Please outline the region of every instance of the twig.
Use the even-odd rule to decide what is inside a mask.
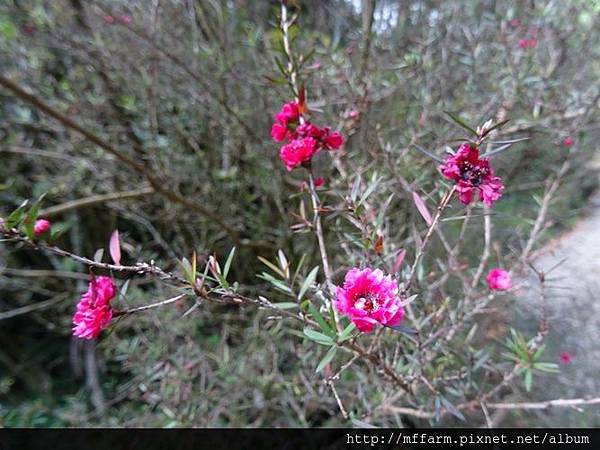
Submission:
[[[189,294],[182,294],[175,297],[165,300],[151,304],[124,310],[115,311],[114,315],[115,317],[133,314],[134,313],[151,309],[167,305],[173,303],[182,299]]]
[[[539,410],[548,409],[554,407],[570,407],[596,405],[600,404],[600,397],[595,398],[558,399],[539,402],[507,403],[486,403],[486,407],[489,409],[528,410]],[[419,418],[431,419],[436,416],[435,412],[411,408],[391,406],[386,405],[382,408],[389,412],[394,413],[408,415]],[[458,405],[456,408],[460,410],[467,409],[473,407],[472,403]],[[443,415],[447,414],[447,411],[443,411]]]
[[[343,405],[335,387],[334,381],[330,379],[327,382],[331,389],[335,398],[339,408],[342,415],[345,420],[348,420],[348,414]]]
[[[471,292],[477,285],[482,275],[490,255],[491,233],[491,221],[488,207],[484,207],[484,249],[477,269],[472,281],[469,292],[468,296]]]
[[[559,187],[561,179],[570,167],[570,161],[568,158],[560,168],[554,180],[546,189],[538,215],[528,241],[521,255],[521,264],[525,264],[532,249],[544,224],[551,200]]]
[[[457,187],[453,186],[449,191],[447,191],[439,205],[425,236],[413,263],[408,277],[405,283],[403,291],[404,293],[408,292],[415,275],[417,267],[423,255],[430,238],[440,219],[443,211],[450,201]]]
[[[28,305],[8,311],[4,312],[0,312],[0,320],[4,320],[32,312],[37,311],[51,307],[63,301],[67,298],[67,295],[60,295],[55,298],[52,298],[48,300],[34,303],[35,304]]]
[[[73,210],[93,206],[97,204],[118,200],[125,200],[137,198],[154,193],[154,189],[151,187],[144,188],[135,190],[96,195],[66,202],[62,204],[53,206],[42,210],[39,214],[42,217],[52,217]]]

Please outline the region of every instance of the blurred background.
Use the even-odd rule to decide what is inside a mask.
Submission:
[[[42,213],[60,233],[56,244],[89,258],[106,245],[113,229],[121,231],[124,263],[153,260],[166,269],[177,270],[177,260],[196,251],[203,259],[214,252],[222,261],[234,245],[237,249],[231,276],[250,292],[263,294],[268,287],[255,275],[266,269],[256,256],[272,259],[281,248],[293,262],[305,254],[307,270],[320,263],[312,235],[293,232],[302,195],[302,176],[284,170],[269,134],[273,114],[292,96],[278,69],[278,1],[145,0],[5,0],[0,3],[0,75],[36,97],[32,105],[0,86],[0,216],[4,217],[24,201],[47,193]],[[494,161],[508,188],[495,210],[495,254],[508,254],[521,246],[533,223],[548,179],[570,160],[540,239],[540,267],[547,269],[568,257],[557,271],[550,302],[552,324],[549,353],[556,362],[565,351],[572,356],[551,379],[537,382],[532,393],[522,394],[526,400],[595,395],[599,393],[600,353],[599,343],[600,202],[592,200],[598,181],[600,38],[600,1],[498,1],[289,0],[301,13],[292,33],[296,49],[307,61],[301,72],[311,110],[319,120],[347,136],[344,154],[317,158],[316,175],[324,178],[323,199],[333,205],[348,193],[358,173],[366,183],[379,179],[371,200],[383,205],[392,191],[398,193],[387,209],[386,253],[410,243],[415,209],[401,185],[432,187],[436,180],[436,164],[410,146],[416,144],[439,154],[461,132],[444,118],[443,111],[456,111],[471,124],[510,119],[503,132],[507,137],[529,137]],[[87,269],[70,260],[0,242],[0,424],[8,426],[344,426],[333,397],[314,372],[314,351],[287,333],[284,323],[268,321],[269,314],[250,307],[203,305],[182,319],[188,305],[157,309],[124,319],[96,343],[71,338],[70,323],[75,305],[87,285]],[[394,393],[380,385],[366,369],[349,375],[354,383],[343,395],[364,423],[395,425],[399,421],[376,408]],[[598,408],[583,413],[544,411],[510,412],[497,419],[504,425],[600,425]],[[133,277],[120,304],[132,306],[168,298],[170,290],[150,278]],[[129,165],[41,111],[40,101],[135,161]],[[355,263],[333,245],[345,233],[334,214],[324,220],[334,269]],[[494,324],[527,323],[532,305],[523,291],[523,302],[500,313]],[[179,196],[180,202],[156,192],[156,183]]]

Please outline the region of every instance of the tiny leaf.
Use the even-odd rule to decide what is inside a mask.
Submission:
[[[118,229],[115,229],[112,234],[110,238],[109,247],[109,251],[112,259],[115,265],[120,265],[121,257],[120,238],[119,234]]]
[[[94,254],[93,260],[98,263],[100,263],[102,260],[104,253],[104,249],[100,248],[99,250],[98,248]]]
[[[413,200],[417,209],[423,218],[426,222],[429,227],[432,223],[432,217],[428,209],[420,195],[416,192],[414,190],[412,194],[413,196]]]

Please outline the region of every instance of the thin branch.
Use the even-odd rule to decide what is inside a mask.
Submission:
[[[411,267],[411,269],[403,290],[406,293],[409,289],[415,275],[417,267],[423,255],[430,238],[440,219],[443,211],[449,203],[457,187],[453,186],[450,190],[447,191],[439,205],[430,225],[423,240],[422,244]]]
[[[472,281],[468,296],[471,292],[477,285],[482,275],[490,255],[491,235],[491,221],[488,207],[483,207],[485,208],[484,219],[484,249],[482,253],[478,267]]]
[[[342,415],[345,420],[348,420],[348,414],[343,405],[335,387],[334,381],[330,379],[327,382],[331,389],[335,398],[339,408]]]
[[[31,312],[37,311],[49,308],[63,301],[67,298],[67,295],[60,295],[55,298],[39,302],[21,307],[8,311],[4,312],[0,312],[0,321],[15,317],[21,315],[27,314]]]
[[[175,297],[151,304],[124,310],[115,311],[114,315],[115,317],[120,316],[128,315],[139,312],[167,305],[173,303],[182,299],[189,294],[181,294]]]
[[[555,407],[572,407],[596,405],[600,404],[600,398],[577,398],[575,399],[560,399],[537,402],[509,403],[487,403],[485,404],[488,409],[528,410],[540,410],[549,409]],[[404,407],[386,406],[382,407],[387,411],[393,413],[408,415],[419,418],[427,419],[431,419],[436,416],[435,412]],[[457,405],[457,409],[462,410],[473,407],[472,403]],[[447,411],[443,411],[442,414],[447,414]]]
[[[155,192],[152,186],[140,189],[106,194],[101,194],[74,200],[57,205],[41,210],[39,214],[42,217],[53,217],[75,209],[79,209],[93,206],[99,204],[117,200],[127,200],[141,197],[149,195]]]

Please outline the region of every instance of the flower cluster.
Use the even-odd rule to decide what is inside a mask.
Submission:
[[[471,203],[474,191],[479,189],[479,196],[486,206],[491,206],[502,196],[502,192],[504,188],[501,178],[495,176],[488,158],[480,158],[478,149],[470,144],[462,144],[454,155],[450,156],[440,168],[442,175],[456,183],[460,201],[465,204]]]
[[[536,47],[537,45],[537,39],[533,38],[524,38],[519,40],[519,48],[522,49],[527,49],[531,48],[532,49]]]
[[[87,292],[83,295],[78,304],[73,319],[73,334],[79,338],[88,339],[93,339],[97,337],[102,330],[108,327],[113,315],[113,311],[110,302],[116,295],[117,289],[111,278],[106,276],[92,277],[89,284]]]
[[[274,141],[279,142],[286,140],[288,142],[280,148],[280,157],[289,172],[296,167],[310,161],[312,157],[322,149],[329,150],[337,150],[343,145],[344,139],[340,133],[333,131],[328,127],[320,128],[306,120],[302,116],[299,104],[296,102],[291,102],[283,105],[282,109],[275,116],[275,122],[272,126],[271,131],[271,135]]]
[[[398,325],[404,317],[404,311],[400,297],[398,293],[398,283],[390,276],[385,276],[380,269],[373,270],[369,268],[362,269],[354,268],[347,272],[342,288],[338,286],[335,307],[339,312],[348,316],[360,331],[368,333],[372,331],[376,323],[391,327]]]

